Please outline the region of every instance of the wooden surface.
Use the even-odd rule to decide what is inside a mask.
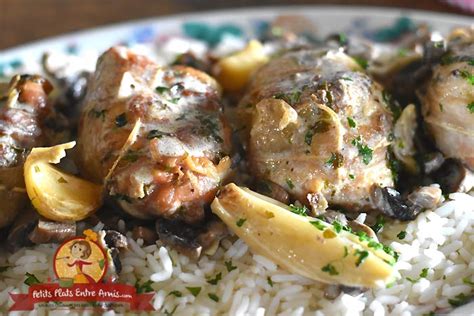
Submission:
[[[288,0],[218,0],[214,1],[204,0],[0,0],[0,49],[11,47],[34,40],[91,27],[122,21],[187,12],[250,6],[286,5],[290,4],[365,5],[408,8],[469,15],[461,10],[437,0],[361,0],[357,1],[345,0],[298,0],[294,1]]]

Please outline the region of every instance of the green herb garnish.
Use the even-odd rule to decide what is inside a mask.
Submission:
[[[284,93],[279,93],[274,96],[275,99],[279,99],[283,100],[292,106],[298,103],[300,100],[302,92],[297,90],[293,90],[292,92],[286,94]]]
[[[461,70],[463,71],[460,71],[461,77],[465,79],[472,85],[474,85],[474,75],[465,70]]]
[[[474,114],[474,101],[472,102],[467,105],[467,107],[468,111],[472,114]]]
[[[368,251],[364,250],[362,251],[357,249],[355,252],[355,255],[359,257],[358,258],[356,262],[356,267],[359,267],[366,259],[369,255]]]
[[[168,294],[169,295],[167,296],[172,295],[176,297],[182,297],[182,292],[175,290],[176,291],[172,291]]]
[[[267,282],[272,288],[273,286],[273,282],[271,278],[272,277],[267,277]]]
[[[368,61],[364,58],[356,56],[352,56],[352,58],[358,63],[361,68],[366,69],[368,68]]]
[[[186,287],[187,290],[195,297],[196,297],[200,294],[201,290],[201,287]]]
[[[154,291],[154,289],[150,286],[154,283],[150,280],[147,281],[140,285],[138,281],[135,283],[136,293],[138,294],[150,292]]]
[[[342,225],[342,223],[337,220],[334,220],[332,224],[334,228],[334,230],[338,233],[340,233],[344,225]]]
[[[361,137],[360,136],[352,140],[352,145],[356,146],[358,150],[358,153],[362,158],[363,163],[367,165],[369,164],[373,157],[373,150],[366,145],[362,143]]]
[[[292,204],[290,204],[289,207],[291,212],[296,214],[299,215],[303,216],[307,216],[307,213],[308,209],[304,205],[300,207]]]
[[[331,153],[331,156],[325,163],[330,166],[334,169],[338,169],[339,168],[343,165],[344,159],[344,158],[341,153],[336,152],[338,153]]]
[[[237,267],[232,265],[232,261],[230,259],[229,261],[225,261],[225,265],[227,269],[228,272],[230,272],[236,269],[237,269]]]
[[[347,117],[348,124],[351,128],[355,128],[356,127],[356,123],[352,117]]]
[[[242,218],[240,218],[236,223],[236,224],[238,227],[242,227],[246,221],[246,219]]]
[[[403,240],[406,236],[406,231],[400,231],[397,235],[397,237],[401,240]]]
[[[25,275],[26,277],[26,278],[24,282],[25,285],[31,286],[35,284],[39,284],[41,283],[35,275],[28,272],[27,271]]]
[[[207,283],[214,285],[216,285],[222,278],[222,274],[220,271],[214,278],[210,279],[207,280]]]
[[[448,301],[452,306],[457,307],[463,305],[469,301],[470,299],[470,297],[469,297],[463,293],[462,293],[458,295],[453,299],[448,299]]]
[[[216,294],[212,293],[209,293],[208,296],[210,299],[216,302],[219,302],[219,298]]]
[[[328,264],[320,269],[324,272],[330,273],[328,274],[332,275],[338,275],[339,273],[336,269],[332,264]]]
[[[170,90],[170,88],[163,86],[157,86],[155,89],[156,92],[160,94],[164,94],[163,93]]]
[[[323,223],[323,222],[319,220],[314,220],[316,221],[310,221],[310,224],[317,228],[318,229],[322,231],[324,231],[326,229],[326,225],[324,224]]]

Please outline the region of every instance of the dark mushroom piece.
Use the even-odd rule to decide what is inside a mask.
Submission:
[[[427,209],[434,208],[439,203],[442,193],[440,189],[435,187],[419,187],[411,193],[405,198],[396,190],[394,188],[388,187],[373,186],[371,190],[371,200],[372,202],[380,212],[390,217],[404,221],[412,220],[416,218],[418,214]]]
[[[34,210],[28,207],[21,215],[16,218],[11,227],[8,234],[6,242],[7,249],[12,252],[20,248],[25,246],[29,246],[34,245],[29,238],[29,233],[33,230],[39,219],[38,213]]]
[[[63,223],[45,220],[46,219],[39,219],[38,223],[36,224],[34,228],[28,236],[29,240],[35,244],[52,243],[60,243],[75,236],[76,236],[76,223]]]
[[[177,220],[172,220],[158,219],[156,222],[156,230],[160,239],[163,243],[172,247],[183,254],[187,256],[192,260],[196,260],[204,253],[211,255],[214,253],[217,248],[219,241],[228,234],[226,227],[223,223],[215,219],[211,219],[205,226],[193,226]]]
[[[176,220],[170,220],[158,219],[156,222],[156,230],[161,241],[166,245],[172,246],[176,250],[192,259],[196,260],[200,257],[202,250],[202,246],[197,242],[198,230],[197,228]]]
[[[141,239],[143,240],[144,245],[151,245],[156,243],[156,242],[159,238],[157,232],[151,228],[146,226],[135,226],[132,231],[132,237],[134,240]]]
[[[434,180],[434,182],[439,184],[442,190],[446,194],[456,192],[467,192],[474,187],[474,174],[463,165],[459,160],[451,158],[447,158],[444,162],[436,171],[431,174]]]
[[[281,186],[271,181],[263,179],[260,179],[255,181],[254,187],[255,191],[262,194],[270,197],[283,203],[284,204],[289,204],[290,200],[288,192]]]

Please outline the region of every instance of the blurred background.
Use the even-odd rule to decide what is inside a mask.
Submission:
[[[285,5],[362,5],[405,8],[458,14],[474,17],[474,0],[361,0],[355,1],[345,0],[213,0],[79,0],[0,0],[0,50],[27,42],[64,33],[122,21],[187,12],[254,6]]]

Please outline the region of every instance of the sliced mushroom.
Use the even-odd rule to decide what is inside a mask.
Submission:
[[[279,185],[271,181],[262,179],[261,180],[257,180],[254,186],[256,191],[257,192],[270,197],[281,202],[285,204],[289,204],[290,200],[288,192],[285,189]]]
[[[33,245],[33,244],[28,237],[29,233],[33,230],[38,221],[39,217],[37,212],[30,208],[27,208],[21,215],[16,218],[14,222],[9,231],[6,242],[7,248],[10,251],[15,251],[15,250],[25,246],[29,246]]]
[[[34,228],[32,232],[28,236],[29,240],[35,244],[52,243],[59,243],[76,236],[76,224],[72,222],[68,223],[64,223],[49,221],[44,219],[40,219],[37,224]]]
[[[394,188],[386,187],[373,186],[371,196],[372,201],[379,211],[388,216],[399,220],[406,221],[415,219],[418,214],[424,210],[434,208],[439,203],[442,193],[440,189],[435,187],[420,187],[411,192],[406,199],[396,190]]]
[[[206,231],[202,233],[198,236],[198,240],[199,244],[201,244],[207,255],[213,255],[217,249],[221,239],[228,235],[228,231],[226,225],[220,221],[214,220],[207,225]]]
[[[439,203],[441,199],[442,193],[441,189],[431,186],[423,186],[425,187],[420,187],[416,189],[407,196],[407,203],[418,206],[424,209],[432,209],[436,207]]]
[[[170,220],[158,219],[156,222],[156,230],[160,239],[164,244],[169,245],[190,258],[196,261],[200,256],[202,251],[202,247],[197,240],[198,232],[196,228],[180,221],[174,220]]]
[[[125,236],[119,232],[114,230],[107,230],[104,237],[104,240],[108,248],[113,249],[111,248],[124,249],[128,248],[128,244],[126,236]]]
[[[445,159],[443,155],[439,152],[434,152],[424,155],[422,164],[424,173],[426,174],[430,174],[437,170],[442,166],[445,161]]]
[[[443,192],[446,194],[454,192],[467,192],[471,190],[474,186],[474,176],[473,172],[469,170],[457,159],[450,158],[445,160],[441,167],[432,174],[434,181],[439,184]]]
[[[135,226],[133,229],[132,234],[132,238],[136,240],[137,239],[142,239],[144,243],[144,245],[150,245],[155,244],[159,237],[158,236],[157,232],[151,228],[144,226]]]

